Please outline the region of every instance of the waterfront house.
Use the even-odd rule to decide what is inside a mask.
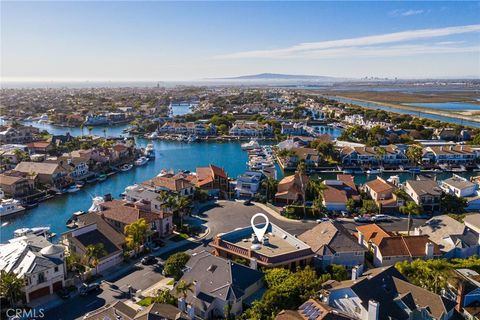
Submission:
[[[284,161],[285,161],[284,166],[287,168],[296,168],[299,162],[303,160],[307,166],[312,167],[317,167],[320,163],[321,157],[319,153],[316,149],[310,148],[303,148],[305,147],[295,148],[296,147],[289,149],[296,154],[287,157]]]
[[[344,226],[337,222],[323,222],[298,236],[298,238],[306,244],[310,246],[312,250],[316,255],[314,261],[315,267],[319,269],[325,270],[329,265],[334,264],[342,265],[348,268],[364,264],[366,248],[359,244],[357,240]]]
[[[106,254],[98,259],[98,263],[95,269],[101,273],[123,262],[123,248],[125,244],[125,237],[122,232],[117,231],[99,216],[95,213],[88,213],[78,217],[77,228],[62,234],[62,242],[68,249],[70,253],[84,258],[88,246],[93,245],[102,244]]]
[[[292,135],[300,136],[307,135],[308,133],[305,128],[306,128],[306,124],[302,122],[283,122],[281,125],[281,134],[289,136]]]
[[[184,135],[188,134],[200,136],[213,135],[216,133],[216,126],[212,124],[205,123],[200,121],[196,122],[186,122],[184,123],[167,121],[163,125],[158,128],[158,132],[163,134],[167,133],[172,134],[184,134]]]
[[[250,305],[249,298],[254,297],[258,292],[263,291],[263,274],[259,271],[250,268],[227,259],[213,255],[206,251],[202,251],[191,256],[184,269],[184,273],[180,281],[193,284],[192,290],[187,292],[186,297],[178,295],[178,308],[189,316],[190,319],[216,319],[220,317],[224,317],[227,306],[231,317],[236,318],[242,313],[243,305]]]
[[[149,226],[148,233],[149,235],[147,241],[159,237],[163,237],[171,234],[172,230],[172,220],[170,212],[160,211],[151,211],[151,205],[141,200],[133,203],[123,200],[111,200],[100,204],[101,210],[98,214],[116,230],[123,233],[126,226],[135,222],[143,218]]]
[[[222,197],[226,199],[228,198],[229,187],[229,183],[227,174],[224,169],[211,164],[206,167],[196,167],[196,185],[197,187],[208,191],[209,195],[214,196]]]
[[[346,165],[362,165],[360,166],[369,165],[387,165],[394,166],[408,163],[408,159],[405,154],[404,149],[396,145],[390,145],[383,147],[350,146],[346,146],[341,149],[342,163]]]
[[[0,174],[0,189],[2,189],[6,196],[13,198],[21,198],[29,196],[34,194],[35,187],[36,175],[27,175],[19,173],[11,172]]]
[[[397,270],[392,266],[371,269],[363,273],[355,271],[352,275],[352,279],[339,282],[332,282],[321,291],[320,296],[323,302],[336,309],[348,314],[356,319],[365,320],[376,320],[393,319],[402,320],[417,319],[428,320],[432,319],[443,320],[453,319],[455,309],[455,302],[425,289],[412,284]]]
[[[423,211],[428,212],[438,212],[440,209],[440,200],[442,191],[435,180],[423,179],[421,180],[408,180],[406,181],[404,189],[416,204],[422,207]]]
[[[247,260],[251,267],[256,269],[258,265],[264,267],[283,267],[295,270],[298,266],[303,267],[312,264],[315,255],[310,246],[291,234],[272,223],[269,223],[265,234],[264,239],[257,239],[251,226],[240,228],[224,233],[215,236],[211,245],[214,249],[215,255],[230,259],[234,259],[238,258]],[[258,244],[259,246],[255,249],[251,247]]]
[[[145,181],[141,184],[157,192],[162,191],[166,191],[176,195],[183,196],[193,196],[195,192],[195,184],[192,180],[192,178],[185,174],[179,173],[176,174],[168,173],[153,178]]]
[[[59,157],[56,161],[61,167],[65,169],[66,172],[68,172],[70,177],[75,180],[79,179],[84,178],[89,174],[89,169],[88,160],[82,157],[72,157],[67,154],[62,155],[64,156]]]
[[[60,245],[55,245],[51,243],[42,236],[30,235],[12,239],[4,244],[0,244],[0,270],[13,273],[25,280],[25,285],[23,289],[28,304],[32,300],[53,294],[65,286],[66,266],[64,260],[64,247]]]
[[[313,137],[301,136],[294,136],[277,144],[278,149],[283,150],[283,149],[290,150],[293,148],[299,148],[308,147],[310,144],[314,139]]]
[[[416,235],[428,235],[430,240],[438,245],[444,257],[449,259],[456,258],[464,259],[480,253],[480,238],[478,232],[468,227],[463,223],[456,220],[447,215],[440,215],[432,218],[425,222],[422,226],[415,228],[414,233]]]
[[[462,140],[460,135],[455,129],[451,128],[438,128],[440,129],[435,129],[433,133],[432,132],[432,137],[438,140],[443,140],[452,141]]]
[[[68,172],[63,169],[58,163],[40,162],[34,162],[22,161],[15,167],[14,171],[22,173],[27,175],[31,175],[36,174],[38,182],[42,184],[47,185],[54,187],[62,187],[66,185],[71,182],[68,176]]]
[[[438,146],[428,146],[423,148],[423,161],[427,161],[431,163],[440,164],[450,164],[457,165],[473,163],[478,156],[471,146],[463,145],[448,145],[446,146],[440,145]]]
[[[40,131],[39,129],[31,126],[16,125],[14,126],[0,126],[0,144],[23,144],[31,142],[35,140]]]
[[[309,177],[305,175],[300,175],[297,171],[296,174],[285,177],[279,182],[275,196],[275,202],[285,204],[291,204],[299,201],[303,201],[307,186],[309,181]]]
[[[103,306],[98,309],[89,312],[82,318],[85,320],[115,320],[113,319],[122,320],[184,320],[188,319],[187,315],[183,313],[175,306],[167,304],[154,303],[144,308],[140,307],[136,308],[131,304],[127,304],[122,301],[118,300]]]
[[[229,135],[233,136],[242,137],[259,137],[268,136],[272,134],[272,129],[270,125],[266,124],[260,124],[256,121],[236,120],[232,126],[229,131]]]
[[[458,197],[467,197],[476,194],[477,185],[464,178],[454,174],[451,178],[441,181],[440,186],[443,192],[454,195]]]
[[[27,144],[26,146],[30,154],[48,154],[52,149],[53,151],[54,147],[51,142],[47,141],[35,141]]]
[[[350,175],[338,174],[336,180],[324,180],[323,183],[328,187],[323,191],[322,198],[323,204],[326,209],[330,211],[343,211],[347,210],[346,205],[347,200],[352,198],[355,202],[361,200],[354,182],[354,177]]]
[[[235,194],[236,198],[246,198],[248,199],[253,198],[258,191],[260,186],[261,181],[263,176],[261,172],[252,171],[248,171],[243,174],[239,175],[235,184]]]
[[[376,267],[392,265],[397,262],[408,261],[412,261],[416,259],[428,259],[439,258],[442,254],[438,245],[430,241],[428,235],[396,236],[386,232],[383,228],[376,224],[369,224],[356,227],[358,243],[363,245],[373,252],[373,263]]]
[[[397,197],[393,192],[398,189],[396,185],[391,182],[384,179],[385,178],[378,177],[377,178],[366,183],[363,187],[364,191],[369,195],[371,199],[375,201],[377,205],[383,213],[390,212],[397,212],[400,206],[404,205],[404,200]]]

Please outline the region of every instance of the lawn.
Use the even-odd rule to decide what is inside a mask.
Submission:
[[[189,238],[189,236],[187,234],[183,233],[179,233],[177,234],[168,240],[170,240],[175,242],[179,242],[181,241]]]

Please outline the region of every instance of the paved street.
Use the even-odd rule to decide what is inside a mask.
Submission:
[[[203,239],[196,242],[186,242],[179,247],[159,255],[160,259],[165,259],[174,252],[183,251],[190,253],[211,249],[208,244],[216,234],[230,231],[236,228],[248,226],[253,215],[259,212],[266,214],[271,222],[293,234],[298,235],[315,226],[317,222],[288,221],[284,219],[279,219],[258,207],[254,205],[245,205],[241,202],[221,201],[204,207],[195,218],[190,218],[191,223],[208,227],[208,233]],[[97,294],[93,293],[85,297],[75,297],[52,309],[46,313],[46,319],[64,320],[80,318],[86,313],[118,299],[128,299],[128,285],[138,290],[143,290],[151,286],[163,278],[160,268],[153,266],[143,266],[138,263],[134,268],[125,270],[124,274],[114,279],[102,282],[102,290]],[[388,231],[402,231],[406,229],[407,223],[406,219],[395,218],[391,221],[378,223]],[[346,228],[353,231],[358,224],[350,220],[341,222]],[[426,219],[414,219],[414,226],[422,225]]]

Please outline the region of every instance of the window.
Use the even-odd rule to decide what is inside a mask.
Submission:
[[[58,272],[59,269],[57,265],[54,269],[54,272]]]
[[[45,282],[45,277],[43,273],[39,273],[38,278],[38,282],[39,284]]]

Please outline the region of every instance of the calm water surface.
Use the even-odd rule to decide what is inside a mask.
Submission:
[[[469,103],[461,102],[444,102],[442,103],[412,103],[404,104],[404,105],[420,107],[431,108],[443,110],[461,111],[466,110],[480,110],[480,104]]]

